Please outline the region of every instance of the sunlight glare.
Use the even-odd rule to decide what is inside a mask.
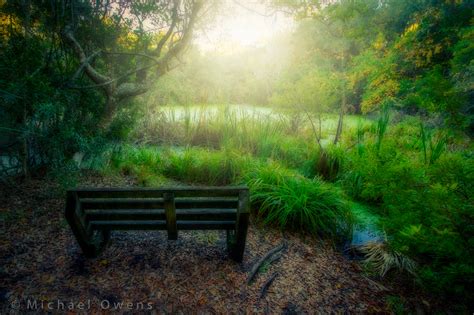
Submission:
[[[292,19],[279,12],[271,11],[271,9],[264,6],[261,2],[244,0],[227,0],[222,5],[222,13],[217,17],[212,26],[199,32],[196,41],[197,46],[203,51],[210,51],[229,52],[244,48],[256,47],[261,46],[267,41],[279,33],[288,31],[292,29],[294,24]]]

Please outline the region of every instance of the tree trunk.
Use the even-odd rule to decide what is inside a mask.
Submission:
[[[108,96],[106,102],[104,109],[104,113],[101,118],[99,125],[99,127],[103,130],[107,130],[111,123],[112,123],[116,110],[117,106],[117,100],[112,96]]]
[[[30,178],[29,165],[29,158],[28,141],[28,137],[26,133],[25,133],[22,140],[22,152],[21,156],[22,160],[22,169],[25,180]],[[23,122],[22,122],[25,129],[26,129],[26,120],[27,122],[26,115],[26,104],[25,104],[23,116]]]
[[[342,93],[342,101],[340,110],[339,115],[338,123],[335,137],[334,142],[334,144],[337,144],[339,140],[342,133],[343,121],[344,114],[346,106],[346,94],[345,87],[343,84]]]
[[[22,125],[25,131],[23,135],[22,142],[21,154],[22,164],[22,169],[23,175],[25,179],[30,179],[29,162],[29,155],[28,140],[29,134],[26,132],[27,128],[27,124],[28,102],[26,96],[23,101]],[[24,26],[24,36],[26,45],[26,49],[28,49],[30,34],[30,18],[31,14],[30,7],[30,1],[26,0],[21,3],[23,7],[25,13]],[[26,78],[30,75],[28,67],[26,69]]]
[[[346,105],[346,96],[345,75],[345,56],[343,51],[342,54],[341,62],[342,84],[342,98],[341,105],[336,133],[334,140],[334,145],[337,144],[340,138],[342,133],[343,123],[343,119],[345,111]]]

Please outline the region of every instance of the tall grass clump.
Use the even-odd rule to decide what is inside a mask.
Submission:
[[[320,177],[327,181],[334,181],[338,177],[339,173],[342,168],[344,160],[344,148],[330,145],[323,149],[313,148],[313,150],[309,153],[309,157],[302,163],[300,168],[305,176],[311,178],[316,177]]]
[[[445,150],[447,142],[447,137],[443,135],[438,136],[438,138],[434,139],[432,130],[427,129],[421,121],[420,123],[420,137],[422,150],[425,164],[433,164],[442,154]]]
[[[377,121],[376,134],[377,137],[376,144],[377,151],[379,151],[382,143],[383,138],[387,130],[388,125],[390,120],[390,114],[389,107],[386,103],[382,108],[380,115]]]
[[[335,239],[346,238],[352,226],[352,218],[350,210],[344,196],[337,188],[318,179],[308,179],[293,171],[281,167],[274,163],[257,167],[244,177],[251,190],[251,203],[258,208],[258,216],[263,219],[264,223],[278,226],[284,229],[290,229],[308,232],[312,234]]]
[[[197,148],[188,148],[183,151],[169,151],[164,154],[164,162],[162,166],[162,171],[163,175],[169,178],[189,184],[220,185],[230,185],[239,182],[243,173],[251,166],[251,160],[248,156],[242,155],[237,152],[228,150],[219,151],[215,151]]]
[[[165,184],[166,180],[162,175],[162,163],[161,152],[156,149],[151,147],[135,146],[121,146],[106,155],[110,155],[108,166],[104,168],[103,173],[117,173],[122,175],[135,177],[138,185],[145,186],[159,186]]]

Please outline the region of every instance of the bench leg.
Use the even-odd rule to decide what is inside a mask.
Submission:
[[[231,231],[227,230],[227,240],[228,248],[231,258],[238,262],[242,262],[245,249],[245,247],[248,225],[248,214],[245,213],[240,215],[238,222],[236,231]]]
[[[85,253],[86,256],[91,258],[96,257],[103,252],[103,251],[108,245],[110,241],[110,231],[108,230],[99,230],[94,232],[92,239],[91,246],[89,251],[87,254]]]
[[[82,211],[81,206],[76,193],[72,192],[68,192],[67,195],[65,216],[68,223],[71,228],[74,235],[85,256],[88,257],[95,257],[102,252],[109,242],[110,238],[110,231],[106,230],[91,231],[85,227],[84,215]]]
[[[100,231],[94,231],[90,238],[87,240],[81,240],[79,243],[81,247],[83,253],[86,257],[91,258],[95,258],[106,248],[109,243],[110,239],[110,231],[106,230]]]
[[[239,204],[237,212],[237,218],[235,228],[235,235],[232,235],[231,239],[230,250],[230,254],[233,259],[237,262],[242,262],[244,253],[248,227],[249,221],[249,190],[244,190],[239,193]]]
[[[235,243],[235,231],[233,230],[226,230],[226,235],[227,251],[228,251],[231,256],[232,254],[230,253],[232,253]]]

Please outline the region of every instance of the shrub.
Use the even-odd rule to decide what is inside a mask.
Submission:
[[[368,146],[362,155],[355,149],[350,152],[342,181],[343,187],[353,196],[364,201],[377,203],[381,217],[380,223],[387,236],[389,252],[396,253],[392,262],[402,261],[398,257],[409,257],[418,264],[416,279],[423,287],[432,292],[460,300],[472,299],[472,294],[467,288],[474,286],[474,242],[474,214],[473,197],[474,168],[470,157],[459,153],[447,153],[440,155],[431,163],[426,164],[419,158],[419,154],[407,154],[396,147],[401,140],[397,141],[387,138],[377,154],[376,148]]]
[[[351,213],[343,195],[337,188],[318,179],[308,179],[292,171],[279,167],[275,162],[264,166],[260,166],[245,176],[246,181],[251,189],[251,199],[253,204],[258,206],[258,214],[266,224],[274,224],[282,228],[306,231],[313,234],[338,239],[345,237],[351,228],[352,220]]]

